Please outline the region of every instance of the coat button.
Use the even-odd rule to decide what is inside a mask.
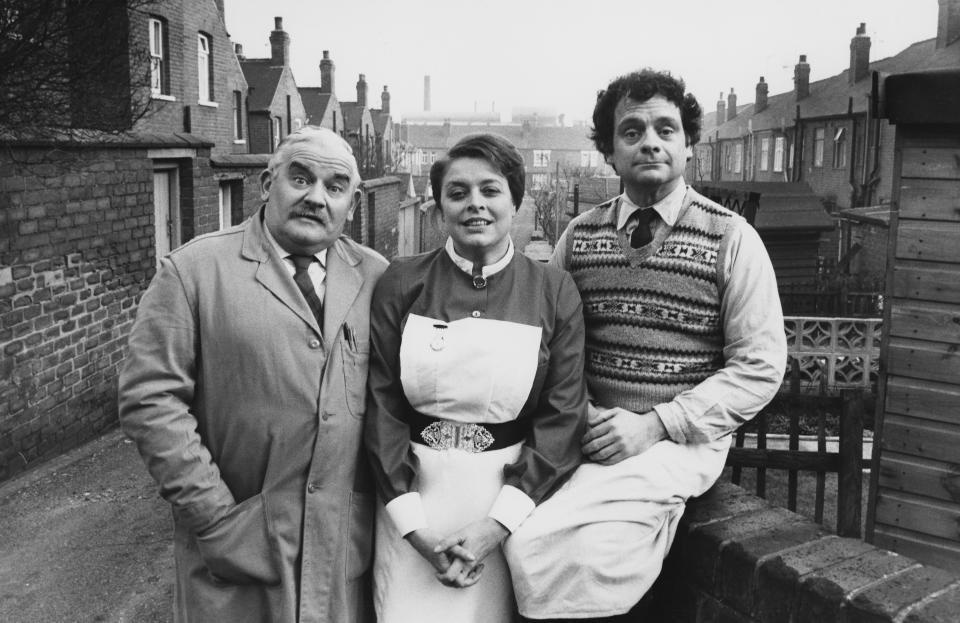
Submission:
[[[317,489],[317,485],[316,487],[315,483],[312,482],[308,484],[307,489],[308,493],[314,493]]]
[[[314,338],[315,339],[311,339],[308,343],[309,348],[314,349],[318,349],[320,346],[320,341]]]
[[[479,311],[473,311],[471,315],[472,315],[473,318],[478,318],[481,316],[481,312]]]

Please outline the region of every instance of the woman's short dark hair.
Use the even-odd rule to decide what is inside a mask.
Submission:
[[[491,133],[477,133],[463,137],[440,159],[433,164],[430,171],[430,180],[433,197],[440,208],[443,178],[447,172],[452,161],[459,158],[473,158],[485,160],[506,179],[513,203],[518,210],[523,200],[525,188],[525,173],[523,160],[521,154],[511,142],[502,136]]]
[[[694,95],[685,92],[685,84],[682,79],[675,78],[668,72],[645,68],[619,77],[609,84],[606,90],[599,91],[593,114],[593,128],[590,136],[599,152],[607,156],[613,154],[613,145],[615,109],[623,98],[627,97],[638,102],[643,102],[659,94],[677,106],[680,110],[683,129],[689,146],[693,146],[699,141],[702,121],[702,110]]]

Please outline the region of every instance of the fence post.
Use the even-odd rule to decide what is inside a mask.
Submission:
[[[863,425],[864,404],[863,392],[859,390],[843,390],[842,395],[842,411],[839,417],[839,450],[837,535],[845,537],[861,537],[862,477]]]

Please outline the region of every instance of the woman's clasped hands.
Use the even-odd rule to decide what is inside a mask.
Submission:
[[[503,525],[491,517],[486,517],[478,521],[473,522],[445,537],[441,538],[439,534],[429,528],[419,529],[407,535],[407,539],[423,558],[427,560],[437,571],[436,576],[441,583],[447,586],[461,588],[472,586],[480,579],[484,566],[483,559],[502,543],[509,533]]]

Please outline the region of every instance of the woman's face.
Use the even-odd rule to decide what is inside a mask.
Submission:
[[[464,258],[487,265],[494,263],[504,256],[509,246],[509,235],[515,211],[507,180],[487,160],[475,158],[457,158],[451,162],[442,180],[441,189],[442,195],[440,203],[444,225],[452,239],[456,252]]]

